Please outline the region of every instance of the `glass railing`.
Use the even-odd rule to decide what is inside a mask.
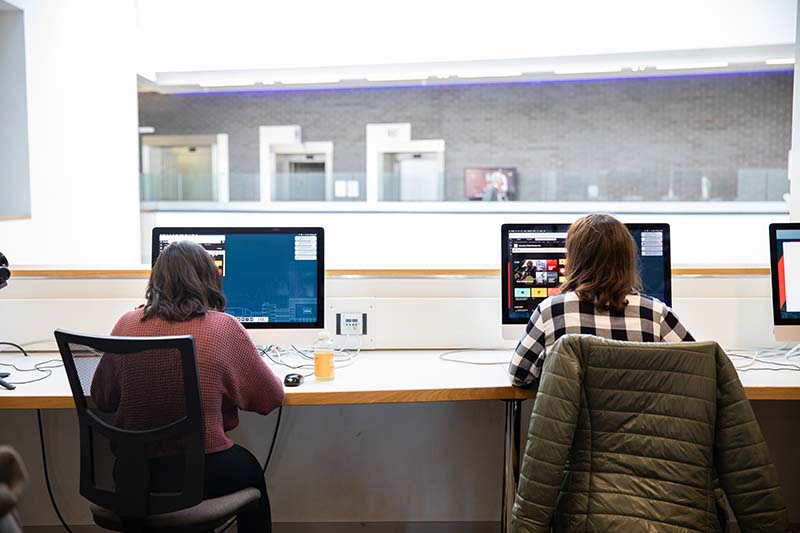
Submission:
[[[216,202],[220,197],[217,176],[205,174],[200,175],[196,174],[185,175],[181,174],[142,174],[140,176],[140,195],[141,201],[149,202],[156,201],[195,201]]]
[[[546,169],[510,172],[501,177],[488,172],[485,179],[471,175],[466,180],[464,171],[450,171],[438,176],[419,176],[384,173],[376,181],[378,202],[604,202],[784,202],[789,191],[787,168],[708,168],[654,168],[647,169]],[[365,202],[368,198],[368,179],[364,172],[313,172],[279,173],[272,176],[266,198],[262,198],[261,179],[257,173],[232,173],[229,178],[227,195],[231,202]],[[223,195],[219,189],[219,181],[215,176],[151,175],[141,174],[141,198],[143,202],[217,202]]]
[[[362,173],[338,172],[327,174],[323,172],[296,172],[292,173],[276,173],[273,177],[271,193],[271,200],[282,202],[288,201],[305,202],[326,201],[343,202],[366,201],[366,175]]]

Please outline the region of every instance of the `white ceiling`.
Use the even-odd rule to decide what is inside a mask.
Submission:
[[[235,87],[269,90],[319,85],[346,86],[378,85],[409,80],[427,85],[512,77],[532,80],[571,77],[665,75],[680,71],[671,67],[688,66],[691,72],[730,70],[742,71],[792,67],[764,64],[764,60],[794,57],[796,0],[691,0],[653,1],[631,0],[542,2],[526,0],[461,1],[449,0],[406,0],[399,2],[371,0],[295,0],[288,2],[245,0],[137,0],[139,37],[139,73],[158,84],[142,84],[147,88],[168,92]]]

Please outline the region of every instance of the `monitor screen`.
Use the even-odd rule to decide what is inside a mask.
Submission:
[[[225,312],[235,317],[246,328],[322,328],[324,320],[324,234],[323,228],[153,228],[152,260],[154,265],[160,251],[173,242],[187,240],[198,243],[208,251],[218,268],[222,279],[222,288],[227,300]]]
[[[489,201],[506,201],[515,200],[517,195],[517,178],[516,167],[482,167],[480,168],[465,168],[464,172],[466,197],[470,200]]]
[[[569,224],[504,224],[501,231],[502,251],[502,324],[526,324],[531,314],[543,299],[560,293],[560,285],[565,281],[566,257],[565,242]],[[658,299],[671,306],[671,270],[669,224],[626,224],[637,245],[640,272],[644,294]]]
[[[774,325],[800,325],[800,223],[770,224],[771,273]]]

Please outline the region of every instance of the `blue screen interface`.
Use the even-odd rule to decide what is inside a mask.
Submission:
[[[190,240],[203,246],[212,257],[222,278],[222,288],[227,300],[226,312],[244,324],[253,323],[280,323],[284,324],[315,323],[318,319],[318,251],[316,234],[292,233],[221,233],[217,235],[163,234],[159,237],[159,250],[164,250],[171,242]]]

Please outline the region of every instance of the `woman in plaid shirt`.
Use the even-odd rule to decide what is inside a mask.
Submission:
[[[623,223],[611,216],[603,214],[591,214],[580,219],[570,226],[566,239],[567,271],[561,294],[547,298],[534,311],[512,358],[509,369],[514,385],[522,387],[537,383],[549,347],[562,336],[568,334],[588,334],[615,340],[654,342],[677,342],[695,340],[668,306],[658,300],[641,294],[635,242]]]

